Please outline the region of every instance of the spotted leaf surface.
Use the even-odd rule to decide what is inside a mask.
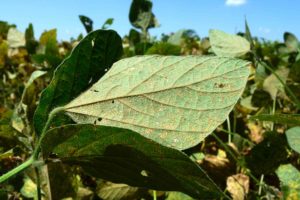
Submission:
[[[128,58],[116,62],[108,73],[104,76],[88,90],[65,106],[66,113],[78,123],[90,123],[100,125],[105,125],[130,129],[141,134],[146,137],[167,146],[179,149],[185,149],[194,146],[200,142],[220,124],[224,121],[241,94],[245,86],[249,71],[247,62],[239,59],[221,57],[185,56],[155,56],[144,56]]]

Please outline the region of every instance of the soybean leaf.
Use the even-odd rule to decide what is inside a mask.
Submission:
[[[27,51],[31,54],[35,53],[36,49],[38,45],[38,42],[35,40],[34,35],[33,25],[30,23],[28,27],[25,32],[26,47]]]
[[[276,173],[278,176],[280,180],[281,184],[281,188],[283,192],[283,199],[300,199],[300,192],[299,194],[300,188],[300,173],[294,166],[290,164],[285,164],[287,165],[282,165],[277,169]]]
[[[183,193],[179,192],[169,192],[167,197],[166,200],[192,200],[195,199]]]
[[[22,94],[21,100],[19,104],[14,111],[11,122],[12,127],[21,133],[29,133],[29,131],[24,131],[24,127],[28,130],[30,126],[29,122],[31,122],[36,107],[37,95],[40,91],[38,87],[36,86],[35,82],[46,74],[48,72],[44,71],[36,70],[31,75],[29,79],[26,84]]]
[[[112,18],[108,18],[104,23],[102,26],[102,29],[106,29],[111,25],[113,24],[114,19]]]
[[[184,35],[187,30],[183,29],[179,30],[169,37],[167,42],[174,45],[179,45],[177,46],[181,45],[182,40]]]
[[[148,55],[156,54],[163,55],[180,55],[181,51],[181,47],[176,45],[171,44],[166,42],[158,42],[160,43],[156,43],[151,47],[149,48],[145,54]]]
[[[125,129],[103,126],[98,126],[85,124],[83,125],[68,125],[52,129],[47,132],[46,136],[42,141],[42,149],[46,156],[52,151],[64,164],[78,165],[82,167],[86,172],[93,176],[118,183],[125,183],[132,186],[139,187],[145,187],[151,189],[171,191],[182,191],[194,197],[204,199],[218,197],[222,194],[217,186],[211,180],[201,168],[180,151],[163,146],[132,131]]]
[[[262,114],[257,116],[253,116],[249,119],[254,120],[267,121],[271,121],[277,123],[291,125],[300,125],[300,115],[298,114],[276,114],[274,115]]]
[[[285,88],[283,85],[274,74],[273,72],[271,75],[270,75],[264,80],[263,85],[263,89],[268,92],[271,96],[273,100],[275,99],[279,92],[284,93],[285,93]],[[277,75],[281,78],[284,83],[286,83],[290,69],[285,67],[281,67],[275,71]]]
[[[40,102],[34,116],[34,124],[36,132],[40,134],[48,118],[48,115],[53,108],[64,105],[79,95],[80,93],[88,88],[100,78],[122,54],[122,44],[120,36],[115,31],[109,30],[97,30],[88,35],[75,47],[70,56],[63,61],[57,69],[51,82],[47,88],[42,92]]]
[[[153,13],[152,12],[152,2],[149,0],[133,0],[130,8],[129,15],[129,19],[131,23],[134,27],[142,29],[143,31],[147,31],[150,28],[157,27],[158,25],[158,23]]]
[[[241,37],[242,36],[228,34],[222,31],[218,30],[210,30],[209,33],[209,37],[213,52],[217,55],[219,56],[234,57],[239,57],[244,55],[248,52],[250,51],[250,44],[245,38]]]
[[[137,187],[132,187],[126,184],[119,183],[119,184],[114,183],[110,182],[102,181],[97,187],[97,195],[102,199],[109,200],[113,200],[132,199],[141,199],[139,197],[141,193]]]
[[[40,41],[39,52],[37,52],[41,54],[52,55],[58,55],[58,51],[57,36],[57,31],[56,29],[52,29],[48,31],[44,31],[40,37]]]
[[[87,91],[65,106],[65,112],[75,121],[79,123],[91,123],[126,128],[133,130],[161,144],[180,149],[185,149],[194,146],[200,142],[220,124],[224,121],[231,110],[237,101],[243,90],[249,73],[248,62],[239,59],[219,57],[184,56],[142,56],[123,59],[113,65],[112,69],[100,80]]]
[[[298,127],[294,127],[287,130],[286,133],[287,139],[289,144],[292,149],[299,153],[300,153],[300,126],[296,126]]]
[[[25,37],[24,33],[23,33],[19,31],[15,28],[10,28],[8,32],[7,37],[8,44],[10,48],[16,48],[25,46]]]
[[[290,52],[297,52],[299,47],[299,43],[297,38],[296,37],[296,36],[291,33],[287,32],[284,33],[284,38],[285,44],[289,51]]]
[[[89,32],[93,31],[93,21],[88,17],[83,15],[79,15],[79,18],[81,22],[86,30],[87,33],[91,33]]]

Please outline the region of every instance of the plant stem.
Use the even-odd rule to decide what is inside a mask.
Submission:
[[[228,114],[227,119],[227,128],[229,133],[231,133],[231,131],[230,118]],[[231,134],[228,134],[228,143],[231,143],[232,139]]]
[[[35,149],[33,153],[33,157],[37,160],[40,152],[41,150],[41,143],[46,134],[47,131],[49,127],[50,126],[53,119],[56,115],[64,110],[64,107],[58,107],[54,109],[53,109],[50,113],[47,121],[43,129],[40,137],[37,144]]]
[[[4,182],[12,176],[16,174],[29,167],[34,161],[38,160],[39,154],[41,150],[41,143],[46,134],[46,132],[50,125],[52,120],[55,116],[57,114],[60,112],[61,112],[65,109],[63,107],[60,107],[53,109],[50,113],[47,121],[44,127],[40,138],[39,139],[37,144],[31,157],[26,161],[17,167],[8,172],[4,174],[0,177],[0,183]]]
[[[262,174],[260,178],[259,186],[258,195],[261,195],[262,189],[263,184],[264,186],[264,174]]]
[[[31,165],[34,161],[35,160],[33,156],[31,156],[28,160],[23,163],[10,171],[4,174],[0,177],[0,183],[4,182],[5,181],[11,177],[12,176],[22,171]]]
[[[156,190],[153,190],[153,200],[157,200],[157,194]]]
[[[40,200],[42,199],[41,192],[41,183],[39,169],[38,167],[35,167],[36,178],[37,192],[37,199]]]

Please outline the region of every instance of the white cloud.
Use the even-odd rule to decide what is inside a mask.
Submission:
[[[269,34],[271,31],[271,29],[262,27],[259,27],[259,32],[263,33],[264,34]]]
[[[246,4],[247,0],[226,0],[225,4],[228,6],[240,6]]]

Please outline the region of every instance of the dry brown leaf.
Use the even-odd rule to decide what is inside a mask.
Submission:
[[[231,195],[233,199],[234,200],[242,200],[246,199],[246,196],[249,191],[249,177],[243,174],[237,174],[227,178],[227,189]]]

